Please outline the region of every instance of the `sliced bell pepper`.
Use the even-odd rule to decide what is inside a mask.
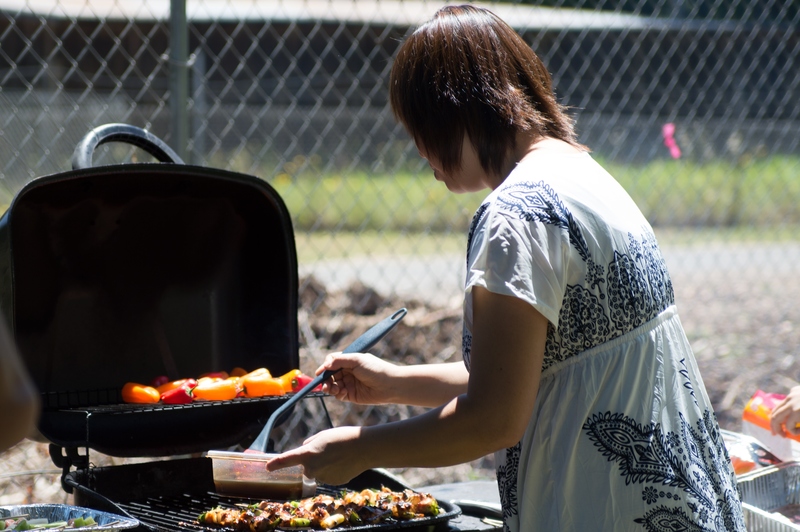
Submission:
[[[240,367],[236,367],[228,374],[231,376],[240,377],[246,375],[248,372],[244,369]]]
[[[197,385],[197,381],[194,379],[189,378],[185,379],[180,379],[162,384],[156,388],[161,395],[171,390],[182,387],[187,387],[192,388]]]
[[[275,396],[284,395],[285,393],[283,385],[280,379],[271,377],[268,372],[259,374],[249,374],[240,378],[240,383],[244,396],[252,398],[254,397]]]
[[[160,396],[159,392],[155,388],[138,383],[128,382],[122,387],[122,398],[124,402],[129,403],[147,404],[158,403]]]
[[[300,372],[300,374],[293,378],[291,384],[292,391],[296,392],[302,389],[311,382],[312,382],[314,378]],[[320,384],[310,391],[322,391],[322,385]]]
[[[169,382],[170,381],[169,377],[165,375],[161,375],[161,376],[156,377],[151,381],[149,385],[152,387],[157,388],[162,385]]]
[[[268,369],[263,367],[262,367],[245,374],[241,378],[246,377],[258,375],[265,374],[271,377],[272,376]]]
[[[227,372],[223,371],[218,371],[220,372],[210,372],[202,374],[198,379],[199,381],[199,378],[208,377],[215,378],[226,379],[230,376]]]
[[[303,373],[298,369],[294,369],[282,375],[278,378],[282,385],[285,393],[293,392],[293,380]]]
[[[216,380],[209,378],[201,378],[193,389],[192,394],[195,399],[206,400],[230,400],[235,398],[239,391],[239,384],[237,379],[220,379]]]
[[[193,388],[185,385],[167,391],[161,394],[160,399],[164,404],[187,404],[193,402]]]

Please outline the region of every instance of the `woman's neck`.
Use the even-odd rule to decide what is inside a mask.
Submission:
[[[515,147],[508,158],[508,161],[502,172],[491,188],[494,189],[501,185],[514,168],[523,161],[537,154],[545,153],[559,153],[572,155],[583,153],[583,151],[564,141],[551,137],[545,137],[537,135],[529,131],[522,131],[517,134]]]

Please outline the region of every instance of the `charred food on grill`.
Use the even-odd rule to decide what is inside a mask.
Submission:
[[[230,528],[238,532],[261,532],[273,530],[277,528],[295,528],[308,527],[320,529],[375,524],[392,520],[407,520],[439,515],[438,501],[430,495],[410,490],[396,492],[384,487],[380,490],[344,491],[339,498],[328,495],[319,495],[301,500],[284,502],[265,501],[242,508],[235,509],[218,507],[205,512],[198,517],[198,522],[203,525],[210,525]]]

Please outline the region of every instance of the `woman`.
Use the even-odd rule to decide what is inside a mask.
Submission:
[[[0,413],[0,427],[0,453],[6,450],[34,433],[40,405],[39,396],[22,361],[19,356],[15,345],[6,325],[5,318],[0,314]]]
[[[496,453],[505,530],[745,530],[735,479],[713,412],[674,306],[671,281],[651,228],[627,194],[577,143],[571,122],[553,94],[550,76],[538,57],[510,27],[487,10],[469,6],[443,8],[403,43],[392,69],[389,92],[393,110],[433,169],[434,176],[455,193],[492,189],[474,217],[469,234],[463,341],[464,363],[398,367],[367,354],[331,354],[320,369],[342,370],[325,389],[340,399],[364,404],[403,403],[433,407],[425,414],[403,421],[365,428],[343,427],[321,432],[269,463],[270,470],[302,463],[308,475],[333,484],[344,482],[369,467],[443,467]]]

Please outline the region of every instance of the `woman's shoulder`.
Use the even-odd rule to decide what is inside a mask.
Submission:
[[[609,230],[604,228],[613,227],[617,230],[637,230],[647,224],[644,216],[633,200],[620,184],[598,163],[587,152],[550,150],[540,152],[537,156],[526,157],[486,199],[481,207],[485,215],[496,213],[527,221],[561,226],[565,228],[584,226],[585,230]]]
[[[522,160],[499,186],[489,194],[483,203],[484,208],[503,211],[510,209],[516,212],[521,205],[536,209],[546,209],[558,206],[563,207],[574,199],[580,199],[593,193],[592,189],[602,190],[603,185],[594,181],[605,180],[607,175],[588,153],[572,149],[568,151],[555,149],[538,151]]]

